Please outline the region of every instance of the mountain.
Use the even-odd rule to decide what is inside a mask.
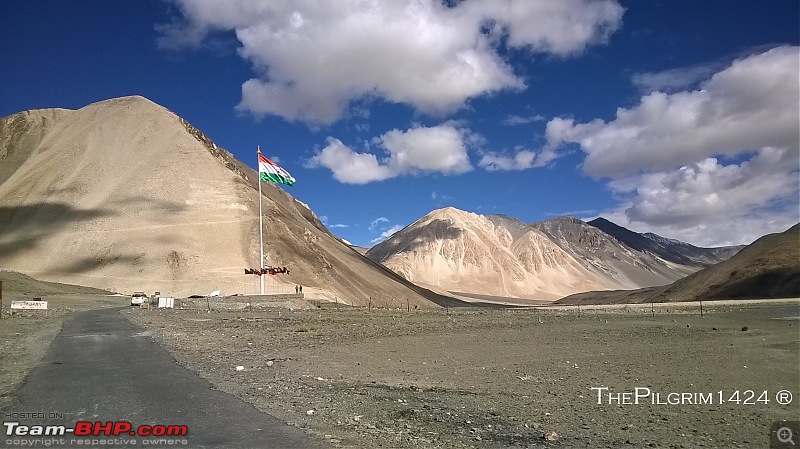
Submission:
[[[782,233],[770,234],[757,240],[729,259],[694,273],[669,285],[632,291],[590,292],[568,296],[555,303],[562,304],[584,304],[672,302],[731,299],[800,298],[800,223]]]
[[[257,174],[176,114],[142,97],[125,97],[92,104],[78,110],[52,109],[26,111],[0,119],[0,266],[51,281],[83,285],[119,292],[159,291],[176,296],[220,290],[227,293],[257,293],[258,277],[244,274],[244,268],[258,266],[259,248]],[[268,289],[290,292],[296,283],[304,286],[305,293],[365,305],[371,296],[376,305],[432,305],[429,299],[437,297],[365,258],[332,235],[308,207],[271,183],[263,183],[265,263],[289,268],[290,273],[267,278]]]
[[[636,233],[600,217],[587,223],[612,236],[621,242],[636,250],[650,252],[665,260],[679,264],[697,267],[707,267],[728,259],[742,249],[745,246],[731,246],[715,248],[701,248],[678,240],[670,239],[651,233]]]
[[[554,299],[571,293],[596,289],[633,288],[669,283],[692,272],[691,268],[664,261],[652,255],[635,251],[598,229],[578,220],[564,217],[530,225],[504,215],[485,216],[450,208],[433,211],[369,250],[367,257],[386,266],[412,282],[454,292],[535,299]]]
[[[557,244],[593,269],[604,281],[605,288],[634,288],[666,284],[685,276],[697,269],[665,261],[651,254],[636,250],[599,229],[580,220],[570,217],[559,217],[529,225],[546,234]]]
[[[423,285],[429,285],[454,291],[514,297],[554,299],[562,292],[601,288],[601,284],[594,282],[586,269],[576,260],[535,229],[529,229],[524,224],[511,222],[506,226],[498,226],[487,217],[453,208],[446,208],[433,211],[369,250],[367,257],[386,266],[411,281]]]

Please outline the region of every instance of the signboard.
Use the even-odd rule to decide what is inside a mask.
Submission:
[[[167,308],[171,309],[174,308],[174,298],[172,297],[159,297],[158,300],[158,308]]]
[[[11,301],[11,309],[30,310],[47,310],[47,305],[48,305],[47,301]]]

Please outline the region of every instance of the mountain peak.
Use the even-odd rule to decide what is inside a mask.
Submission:
[[[220,290],[230,293],[258,293],[258,278],[244,274],[244,268],[259,266],[259,198],[255,171],[226,152],[176,114],[140,95],[98,101],[74,111],[23,113],[0,119],[0,217],[0,265],[53,281],[88,285],[114,291],[159,291],[178,296]],[[290,272],[269,280],[274,288],[285,284],[284,293],[299,283],[316,297],[341,300],[351,304],[366,304],[371,295],[384,305],[415,304],[430,305],[428,293],[359,255],[326,231],[309,209],[278,187],[264,183],[262,197],[266,264],[289,267]]]
[[[671,262],[694,267],[706,267],[730,258],[743,247],[701,248],[679,240],[667,238],[653,233],[637,233],[601,217],[589,222],[589,225],[593,226],[614,237],[635,250],[648,252],[654,254],[663,259]]]
[[[465,211],[451,206],[447,206],[447,207],[436,209],[432,211],[426,215],[427,217],[444,218],[458,218],[466,216],[477,216],[477,214]]]

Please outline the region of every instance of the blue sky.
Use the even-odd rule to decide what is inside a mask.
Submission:
[[[747,243],[766,233],[782,231],[800,220],[798,180],[798,84],[800,14],[797,1],[631,1],[467,0],[444,6],[440,2],[297,1],[40,1],[0,2],[0,117],[28,109],[55,107],[76,109],[101,99],[140,94],[181,115],[254,169],[257,144],[298,180],[288,191],[320,215],[337,236],[367,247],[436,208],[450,206],[482,214],[506,214],[530,223],[565,214],[587,219],[601,215],[634,230],[651,232],[705,246]]]

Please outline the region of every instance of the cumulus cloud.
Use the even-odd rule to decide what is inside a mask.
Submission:
[[[707,158],[698,163],[684,166],[678,170],[643,174],[612,181],[609,186],[617,193],[634,193],[623,211],[629,221],[664,227],[679,226],[689,228],[711,222],[724,223],[734,222],[749,217],[763,219],[772,214],[788,214],[789,222],[782,220],[781,225],[798,221],[797,199],[800,182],[798,175],[798,164],[800,160],[797,151],[771,148],[765,148],[750,160],[737,164],[725,164],[714,158]]]
[[[505,89],[523,89],[524,82],[497,51],[502,42],[512,47],[558,55],[568,55],[581,52],[589,45],[603,43],[621,24],[623,9],[615,0],[472,0],[449,7],[438,1],[376,2],[367,0],[268,2],[241,0],[174,0],[183,16],[173,23],[161,26],[159,44],[165,48],[194,47],[216,31],[233,31],[241,45],[238,53],[253,64],[258,76],[244,82],[239,110],[259,116],[272,115],[313,123],[332,123],[349,111],[355,101],[372,98],[407,104],[423,112],[442,114],[456,110],[471,98]]]
[[[470,131],[457,129],[451,125],[440,125],[433,127],[418,127],[402,131],[395,129],[373,139],[373,143],[384,150],[385,156],[380,159],[373,153],[359,153],[331,136],[327,140],[327,146],[308,160],[307,167],[325,167],[331,170],[335,179],[343,183],[362,184],[383,180],[410,173],[431,173],[454,174],[467,172],[472,169],[467,152],[466,142]]]
[[[389,167],[381,165],[375,155],[370,153],[357,153],[337,139],[329,137],[325,148],[307,161],[306,166],[310,168],[325,167],[332,171],[335,179],[343,183],[356,184],[364,184],[387,179],[394,176]]]
[[[608,186],[622,203],[600,215],[639,231],[647,231],[705,246],[749,243],[764,234],[783,231],[800,220],[800,132],[800,96],[798,60],[799,47],[778,47],[765,52],[739,59],[702,82],[698,90],[669,93],[657,91],[643,96],[637,107],[619,108],[613,121],[595,120],[579,124],[568,118],[556,118],[547,123],[547,146],[553,148],[568,143],[577,143],[586,154],[582,169],[590,176],[608,179]]]
[[[642,97],[638,107],[617,109],[615,121],[607,122],[599,119],[586,123],[574,123],[573,119],[555,118],[547,124],[547,139],[550,146],[564,143],[578,143],[587,155],[583,167],[586,173],[595,177],[617,177],[642,171],[666,170],[719,155],[732,156],[766,147],[798,149],[798,125],[800,121],[798,75],[798,47],[779,47],[769,51],[738,60],[703,83],[700,90],[672,93],[654,92]]]

